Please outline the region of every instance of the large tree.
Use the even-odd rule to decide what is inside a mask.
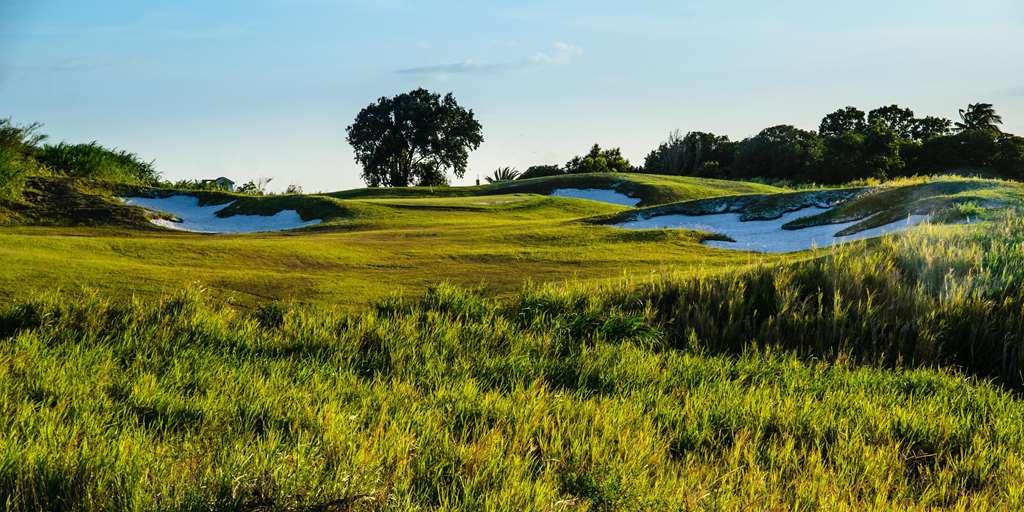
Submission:
[[[952,126],[952,122],[948,119],[932,116],[927,116],[915,120],[914,125],[911,130],[911,134],[913,139],[921,142],[925,142],[933,138],[948,135]]]
[[[837,137],[851,131],[861,131],[866,127],[865,114],[862,110],[852,106],[847,106],[823,117],[819,127],[819,134],[823,137]]]
[[[460,179],[465,173],[469,152],[477,148],[483,141],[481,125],[476,120],[472,111],[460,107],[450,92],[444,96],[420,88],[391,98],[383,97],[361,110],[352,125],[347,128],[347,140],[354,150],[356,161],[363,166],[362,178],[370,186],[438,185],[446,183],[448,170]]]
[[[793,180],[817,180],[815,175],[820,165],[824,149],[822,139],[816,132],[799,129],[790,125],[779,125],[764,129],[760,133],[741,142],[733,170],[736,177],[758,177]]]
[[[912,136],[912,131],[915,125],[915,121],[914,112],[907,108],[903,108],[895,104],[876,108],[868,113],[868,123],[873,126],[881,127],[888,130],[898,137],[909,140]]]

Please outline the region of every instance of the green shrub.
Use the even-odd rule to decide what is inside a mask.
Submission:
[[[590,150],[586,155],[578,156],[566,163],[565,169],[568,174],[590,173],[629,172],[635,171],[628,160],[622,156],[620,148],[602,149],[598,144],[594,144]]]
[[[514,168],[506,166],[498,168],[489,176],[485,176],[486,183],[495,183],[515,180],[520,174],[520,172]]]
[[[88,144],[72,144],[62,143],[44,146],[38,156],[39,161],[52,169],[56,173],[67,176],[89,178],[128,183],[152,185],[159,182],[160,175],[154,168],[152,162],[143,162],[136,154],[121,150],[106,148],[94,141]]]
[[[531,166],[524,172],[517,177],[518,180],[560,175],[566,173],[560,166],[551,164],[552,165],[537,165]]]

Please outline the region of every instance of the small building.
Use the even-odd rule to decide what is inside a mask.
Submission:
[[[212,186],[216,188],[228,191],[234,191],[235,182],[228,178],[222,176],[215,179],[210,179],[202,180],[201,184],[205,186]]]

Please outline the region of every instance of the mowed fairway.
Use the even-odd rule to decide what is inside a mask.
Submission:
[[[593,280],[727,267],[763,259],[754,255],[703,248],[696,233],[676,231],[640,232],[582,223],[579,219],[623,211],[623,207],[591,201],[520,194],[443,198],[392,198],[338,201],[356,214],[348,221],[330,228],[284,233],[241,235],[214,235],[108,228],[24,227],[0,229],[0,295],[13,300],[56,289],[73,292],[92,289],[113,297],[160,295],[197,282],[215,294],[244,305],[271,298],[304,302],[327,302],[361,306],[381,297],[401,292],[419,292],[429,284],[444,280],[501,293],[520,288],[527,281]]]
[[[447,281],[501,295],[520,288],[527,282],[597,281],[726,270],[753,263],[804,259],[814,254],[770,256],[716,249],[701,245],[702,233],[682,230],[626,230],[605,223],[643,212],[664,213],[689,208],[701,200],[710,205],[729,198],[760,197],[767,203],[781,203],[803,194],[754,183],[667,176],[594,174],[557,176],[469,187],[363,189],[327,194],[258,197],[221,193],[202,193],[204,200],[226,205],[232,214],[268,215],[295,208],[305,219],[324,219],[318,227],[287,232],[236,235],[187,233],[158,229],[145,222],[141,210],[123,207],[114,196],[136,194],[178,194],[169,190],[109,191],[104,183],[71,181],[61,184],[85,204],[110,218],[142,220],[122,226],[87,226],[8,226],[0,229],[0,297],[12,300],[30,298],[44,291],[80,292],[93,289],[110,298],[157,297],[197,283],[222,300],[245,307],[270,299],[309,303],[329,303],[358,308],[395,293],[419,293],[431,284]],[[1020,185],[1011,182],[944,177],[905,180],[887,185],[832,212],[855,210],[855,218],[892,222],[911,213],[947,209],[967,220],[981,204],[1007,206],[1021,203]],[[545,195],[556,189],[605,189],[640,200],[640,209],[602,202]],[[44,182],[35,210],[72,219],[82,210],[67,209],[44,191],[55,183]]]

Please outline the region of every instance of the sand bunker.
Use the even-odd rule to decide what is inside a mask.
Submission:
[[[794,220],[823,212],[828,209],[812,207],[787,213],[778,219],[763,221],[740,221],[740,213],[731,213],[696,216],[682,215],[666,215],[620,223],[619,227],[632,229],[679,228],[704,231],[724,235],[736,241],[705,241],[708,246],[739,250],[776,253],[792,252],[881,236],[885,234],[901,231],[928,220],[928,215],[911,215],[906,219],[856,233],[852,235],[836,237],[836,233],[857,223],[852,222],[814,226],[796,230],[782,230],[783,225]]]
[[[274,215],[265,216],[259,215],[235,215],[223,218],[216,216],[217,212],[229,206],[231,203],[206,206],[200,206],[198,197],[187,195],[176,195],[162,198],[131,197],[122,199],[129,205],[139,206],[150,210],[168,213],[178,218],[180,222],[154,218],[151,223],[167,228],[184,231],[208,233],[243,233],[279,231],[320,224],[319,218],[304,222],[295,210],[283,210]]]
[[[549,196],[584,199],[628,206],[635,206],[642,200],[609,189],[579,188],[560,188],[551,192]]]

